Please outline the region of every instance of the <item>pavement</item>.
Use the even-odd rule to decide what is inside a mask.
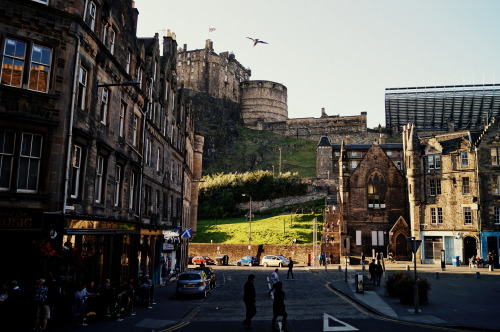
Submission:
[[[387,296],[384,285],[387,278],[397,271],[414,274],[413,263],[409,262],[386,264],[386,271],[382,277],[381,286],[374,286],[372,290],[366,290],[362,292],[356,292],[356,286],[354,282],[356,273],[363,273],[368,276],[367,270],[363,272],[362,266],[347,266],[347,283],[345,279],[345,266],[334,265],[330,270],[338,270],[333,275],[330,286],[342,293],[368,310],[375,313],[391,319],[436,326],[442,326],[474,331],[500,331],[500,301],[500,270],[491,271],[487,268],[471,268],[467,266],[446,266],[443,271],[439,265],[417,264],[417,275],[426,278],[431,284],[428,304],[418,306],[401,304],[398,299]]]
[[[500,292],[500,268],[490,272],[488,268],[470,268],[466,266],[446,266],[445,271],[436,265],[425,265],[417,264],[417,272],[419,276],[427,278],[431,285],[429,304],[419,306],[416,314],[414,305],[402,305],[398,299],[385,296],[385,280],[396,271],[406,272],[414,274],[412,262],[386,264],[386,269],[380,286],[376,286],[371,290],[366,290],[362,293],[357,293],[354,281],[356,273],[363,273],[368,277],[368,271],[363,271],[362,266],[347,266],[347,281],[345,281],[345,266],[335,264],[327,266],[326,270],[321,267],[295,266],[296,269],[306,269],[325,274],[326,280],[330,280],[330,286],[370,312],[391,319],[421,324],[475,331],[500,331]],[[144,306],[134,308],[135,315],[128,315],[122,320],[104,320],[89,322],[88,329],[94,332],[116,332],[171,331],[186,324],[196,313],[196,308],[190,300],[172,300],[175,292],[175,281],[166,286],[155,288],[154,304],[150,307]],[[51,326],[50,330],[56,332],[76,330],[74,323],[72,327],[67,325]]]

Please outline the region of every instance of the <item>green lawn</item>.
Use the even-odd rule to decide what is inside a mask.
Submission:
[[[251,235],[253,244],[291,244],[294,238],[297,240],[297,244],[311,244],[313,240],[313,219],[316,217],[318,221],[318,239],[321,238],[320,231],[322,228],[322,215],[314,214],[295,214],[291,215],[282,215],[265,218],[253,218],[251,224]],[[250,224],[245,218],[227,218],[229,219],[207,220],[198,220],[197,233],[191,242],[196,243],[215,243],[238,244],[244,244],[248,243]]]

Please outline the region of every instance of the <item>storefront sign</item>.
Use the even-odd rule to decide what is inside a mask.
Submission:
[[[173,251],[174,249],[174,245],[172,244],[167,243],[163,243],[163,251]]]
[[[106,230],[137,231],[137,224],[129,223],[118,222],[108,221],[88,220],[76,219],[66,219],[66,229],[73,229],[96,230]]]
[[[19,230],[40,231],[42,228],[43,211],[40,209],[11,209],[7,208],[5,209],[0,209],[0,230]]]

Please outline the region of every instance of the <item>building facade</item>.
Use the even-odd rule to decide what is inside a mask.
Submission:
[[[189,102],[182,99],[178,90],[175,63],[177,46],[174,34],[138,40],[135,34],[139,13],[131,0],[112,1],[82,1],[69,4],[61,0],[44,1],[3,1],[0,6],[2,64],[0,91],[0,136],[2,140],[0,184],[1,241],[2,259],[6,264],[0,275],[1,280],[17,279],[23,282],[50,274],[71,282],[110,279],[119,285],[134,277],[148,277],[158,282],[160,264],[167,259],[173,262],[172,268],[183,268],[188,239],[183,241],[175,230],[185,230],[197,222],[190,213],[190,202],[197,199],[190,189],[201,162],[192,163],[195,147],[198,160],[203,140],[195,134]],[[23,263],[29,257],[36,262],[41,275],[33,275],[33,265]]]

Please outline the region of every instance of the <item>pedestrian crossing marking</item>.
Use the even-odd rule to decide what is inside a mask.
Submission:
[[[324,332],[329,331],[354,331],[358,330],[358,329],[344,322],[339,320],[334,317],[324,313],[323,320],[323,330]],[[335,321],[342,325],[330,326],[330,325],[330,319]]]

